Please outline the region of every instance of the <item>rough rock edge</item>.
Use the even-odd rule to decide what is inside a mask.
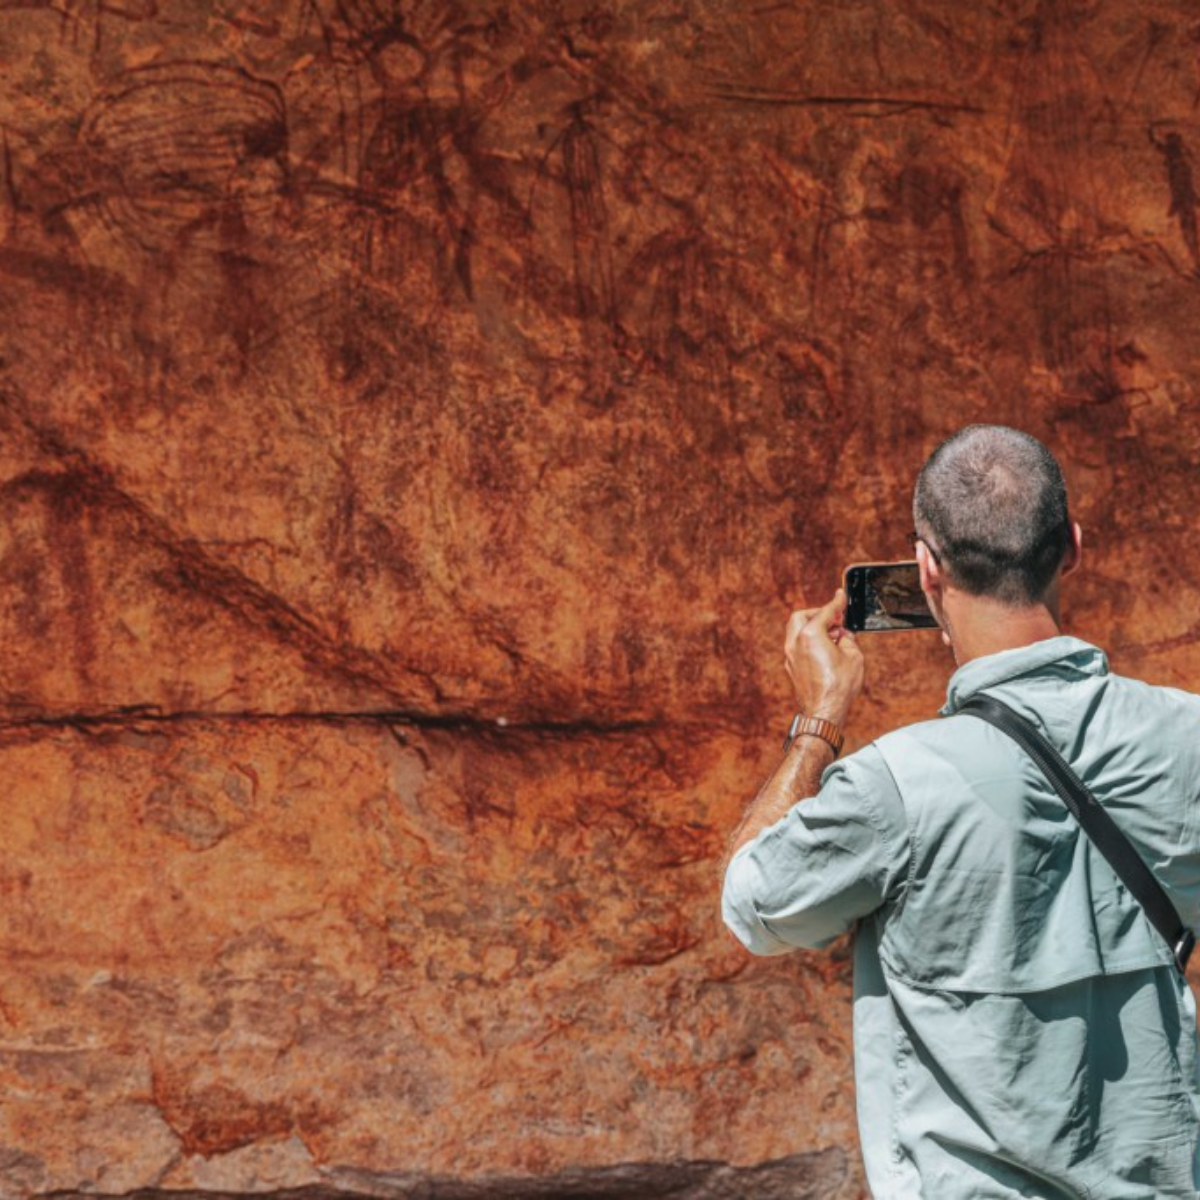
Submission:
[[[795,1155],[748,1167],[737,1167],[718,1161],[688,1161],[665,1163],[635,1163],[593,1168],[571,1168],[556,1175],[542,1177],[492,1176],[471,1180],[416,1174],[378,1174],[352,1169],[335,1169],[328,1173],[329,1183],[271,1192],[249,1192],[143,1189],[127,1193],[120,1200],[243,1200],[250,1196],[272,1200],[526,1200],[640,1200],[666,1196],[674,1200],[816,1200],[838,1196],[850,1178],[843,1150],[833,1149]],[[62,1191],[41,1193],[36,1200],[95,1200],[96,1193]]]

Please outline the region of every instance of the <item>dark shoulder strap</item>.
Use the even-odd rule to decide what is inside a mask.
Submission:
[[[1194,934],[1183,926],[1175,909],[1156,878],[1105,809],[1057,751],[1031,722],[994,697],[979,694],[966,701],[957,711],[983,719],[1012,737],[1041,769],[1078,823],[1141,906],[1154,927],[1171,948],[1178,968],[1184,972],[1195,941]]]

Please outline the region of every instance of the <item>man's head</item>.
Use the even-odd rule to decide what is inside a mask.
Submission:
[[[918,476],[913,502],[916,531],[951,584],[964,593],[1016,607],[1041,603],[1074,546],[1064,480],[1057,461],[1043,444],[1028,434],[1002,426],[976,425],[965,428],[938,446]]]

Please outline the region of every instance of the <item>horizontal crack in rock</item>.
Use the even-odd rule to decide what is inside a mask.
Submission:
[[[130,706],[112,710],[18,717],[0,719],[0,730],[105,729],[116,727],[143,727],[147,725],[196,723],[211,724],[326,724],[333,725],[370,724],[440,730],[491,736],[499,734],[528,734],[553,737],[594,736],[620,736],[662,728],[659,720],[621,720],[608,722],[587,718],[560,720],[514,720],[466,714],[433,714],[404,710],[301,710],[279,713],[248,711],[215,712],[197,711],[164,712],[152,706]]]

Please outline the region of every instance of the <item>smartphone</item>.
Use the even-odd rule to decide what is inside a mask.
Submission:
[[[915,560],[887,563],[861,563],[848,566],[845,572],[845,589],[847,600],[845,627],[852,632],[868,632],[936,628],[937,624],[920,587],[918,565]]]

